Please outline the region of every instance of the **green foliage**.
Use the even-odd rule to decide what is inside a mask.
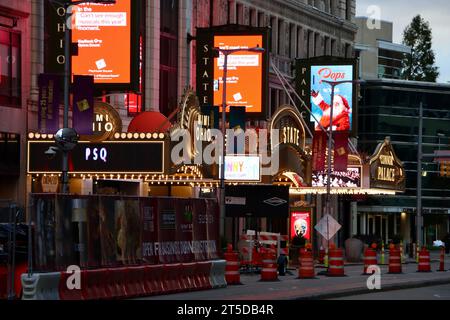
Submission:
[[[412,53],[407,55],[402,62],[403,68],[402,72],[405,79],[410,80],[432,82],[436,82],[437,78],[439,75],[438,67],[434,66],[435,62],[435,55],[432,49],[432,31],[429,25],[429,22],[425,21],[419,14],[413,18],[411,23],[405,29],[403,33],[403,44],[412,48]]]

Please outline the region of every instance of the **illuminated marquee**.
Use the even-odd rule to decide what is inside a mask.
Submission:
[[[378,145],[373,156],[370,159],[370,184],[371,188],[380,188],[393,190],[404,191],[405,187],[405,172],[403,168],[403,165],[396,155],[391,144],[389,138],[386,138],[384,142]]]

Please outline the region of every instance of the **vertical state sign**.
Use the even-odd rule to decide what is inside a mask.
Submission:
[[[113,85],[122,84],[122,85],[129,84],[133,81],[132,73],[133,69],[132,64],[132,29],[134,32],[132,17],[132,5],[131,0],[116,0],[116,4],[107,4],[85,3],[74,6],[74,17],[72,21],[72,41],[78,43],[78,56],[72,57],[72,70],[73,74],[93,76],[95,84]]]

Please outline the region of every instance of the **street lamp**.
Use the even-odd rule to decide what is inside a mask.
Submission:
[[[225,236],[225,161],[226,149],[225,145],[226,127],[226,105],[227,107],[226,94],[227,72],[228,55],[238,52],[254,52],[261,53],[265,52],[265,49],[258,46],[256,47],[248,48],[226,49],[222,49],[218,47],[213,48],[213,51],[220,54],[220,53],[224,55],[223,74],[223,82],[222,105],[222,156],[220,164],[221,165],[220,170],[220,220],[221,224],[220,232],[220,236],[223,237]]]
[[[329,84],[331,87],[331,93],[330,114],[330,118],[328,138],[328,143],[327,166],[327,178],[326,201],[326,206],[327,214],[331,214],[331,203],[330,199],[331,185],[331,157],[332,141],[333,131],[332,127],[333,117],[333,112],[335,91],[335,87],[341,84],[348,83],[357,84],[365,82],[361,80],[352,80],[334,81],[322,80],[322,82]],[[329,228],[328,217],[327,219],[327,226],[328,246],[329,248]]]
[[[71,35],[70,30],[72,25],[70,19],[73,11],[69,12],[69,7],[84,3],[116,4],[115,0],[84,0],[79,1],[63,1],[62,3],[58,1],[52,1],[64,5],[65,19],[65,26],[64,30],[65,40],[65,50],[64,73],[64,99],[63,122],[63,130],[72,134],[74,133],[74,129],[70,128],[68,123],[69,113],[70,86],[71,78],[71,53],[70,49],[71,43]],[[62,193],[68,193],[69,191],[68,157],[68,151],[62,150]]]

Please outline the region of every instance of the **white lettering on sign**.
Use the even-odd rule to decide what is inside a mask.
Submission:
[[[85,160],[88,161],[100,161],[100,160],[106,163],[107,161],[107,159],[108,153],[106,148],[91,148],[87,147],[85,150]]]
[[[145,242],[142,247],[143,251],[142,252],[144,257],[154,256],[152,255],[158,256],[188,254],[213,254],[217,252],[216,241],[214,240],[202,240],[198,241],[179,241],[157,242]]]
[[[284,127],[283,130],[283,143],[286,144],[293,144],[299,146],[300,130],[296,128],[290,127]]]

